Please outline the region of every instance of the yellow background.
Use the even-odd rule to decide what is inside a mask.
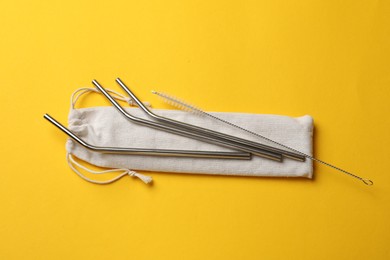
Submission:
[[[23,1],[13,0],[0,2],[0,41],[1,137],[0,154],[2,171],[0,175],[0,259],[390,259],[390,186],[389,161],[390,5],[388,1],[359,0],[337,1],[172,1]],[[315,156],[373,180],[376,185],[369,187],[352,178],[323,166],[315,165],[315,180],[200,176],[152,173],[154,184],[149,186],[134,178],[124,178],[109,186],[93,185],[82,180],[71,171],[65,161],[65,136],[41,117],[46,111],[62,122],[67,122],[70,95],[77,87],[90,86],[94,77],[107,87],[120,90],[113,81],[118,75],[126,81],[142,99],[150,101],[155,107],[166,108],[162,101],[149,92],[153,89],[168,92],[191,102],[206,110],[280,114],[294,116],[309,114],[315,118]],[[85,105],[108,104],[97,95]]]

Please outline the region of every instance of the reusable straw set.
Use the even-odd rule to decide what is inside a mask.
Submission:
[[[64,132],[70,138],[67,145],[71,168],[83,178],[94,183],[106,184],[116,180],[127,174],[138,177],[147,183],[152,180],[129,169],[134,166],[136,170],[153,171],[169,171],[173,172],[252,176],[311,177],[312,165],[308,160],[320,163],[357,179],[368,185],[373,185],[373,181],[358,176],[352,173],[311,156],[312,146],[312,121],[305,118],[306,127],[298,128],[305,124],[298,124],[290,118],[277,116],[273,118],[263,115],[220,114],[206,112],[184,101],[167,94],[154,91],[152,93],[162,98],[170,104],[186,111],[156,111],[141,101],[134,93],[121,79],[117,78],[116,82],[126,93],[127,97],[105,88],[95,80],[91,81],[96,89],[83,89],[83,93],[89,92],[99,92],[112,104],[111,108],[82,109],[78,111],[71,110],[70,123],[73,128],[66,127],[47,114],[43,117]],[[74,154],[78,157],[97,166],[116,168],[124,172],[109,182],[99,181],[94,181],[82,175],[73,165],[86,169],[69,155]],[[139,108],[126,109],[118,101],[125,100]],[[142,135],[142,140],[146,140],[147,147],[141,147],[137,142],[137,137],[132,134]],[[158,147],[158,143],[175,146],[181,143],[186,147],[180,148]],[[304,140],[305,146],[300,145],[304,151],[292,145],[299,140]],[[295,136],[283,134],[283,125],[288,132],[292,128]],[[305,170],[299,171],[299,164],[305,164]],[[274,132],[278,132],[279,139],[271,137]],[[262,132],[254,131],[257,126],[265,130]],[[136,145],[136,147],[125,147],[121,144]],[[110,172],[114,170],[107,170],[99,173]],[[285,135],[295,140],[286,139]],[[308,131],[302,135],[303,130]],[[285,169],[282,164],[287,164]]]

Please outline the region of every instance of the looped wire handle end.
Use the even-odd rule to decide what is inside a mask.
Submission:
[[[361,181],[365,184],[369,186],[372,186],[374,184],[372,180],[368,179],[366,179],[362,178]]]

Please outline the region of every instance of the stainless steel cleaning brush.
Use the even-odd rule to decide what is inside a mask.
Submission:
[[[367,185],[373,185],[373,180],[363,178],[352,173],[321,160],[307,154],[288,146],[281,143],[273,140],[267,137],[244,128],[226,120],[206,112],[195,106],[184,101],[180,99],[167,94],[155,91],[152,91],[152,93],[160,97],[169,104],[178,108],[198,115],[205,116],[209,117],[213,119],[224,123],[228,125],[246,132],[251,134],[262,139],[280,146],[281,147],[289,149],[289,150],[300,154],[308,159],[322,164],[332,168],[336,170],[358,179]]]

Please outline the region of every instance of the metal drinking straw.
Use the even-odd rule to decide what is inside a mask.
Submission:
[[[92,145],[86,142],[64,126],[49,115],[45,113],[44,118],[46,119],[61,130],[71,138],[78,143],[87,149],[97,152],[113,154],[143,155],[154,156],[165,156],[182,157],[199,158],[222,159],[236,159],[247,160],[251,159],[250,153],[238,152],[230,152],[208,151],[182,150],[157,149],[135,148],[109,147],[104,147]]]
[[[214,131],[210,129],[205,128],[182,122],[161,116],[154,113],[141,102],[136,96],[123,82],[120,78],[117,78],[116,81],[122,88],[131,98],[147,115],[156,120],[164,124],[169,125],[180,128],[200,134],[210,136],[224,140],[227,140],[241,144],[265,150],[271,152],[280,153],[284,156],[298,161],[305,161],[305,157],[301,154],[296,153],[273,147],[241,138],[219,132]]]
[[[280,162],[282,161],[282,154],[268,151],[259,148],[253,147],[233,141],[216,138],[214,136],[206,135],[185,129],[180,128],[172,126],[162,124],[158,122],[155,122],[136,117],[132,115],[123,109],[115,99],[111,97],[109,93],[95,80],[91,81],[96,87],[110,102],[119,112],[129,120],[135,123],[179,135],[184,136],[203,141],[235,149],[241,151],[250,153],[254,155]]]

